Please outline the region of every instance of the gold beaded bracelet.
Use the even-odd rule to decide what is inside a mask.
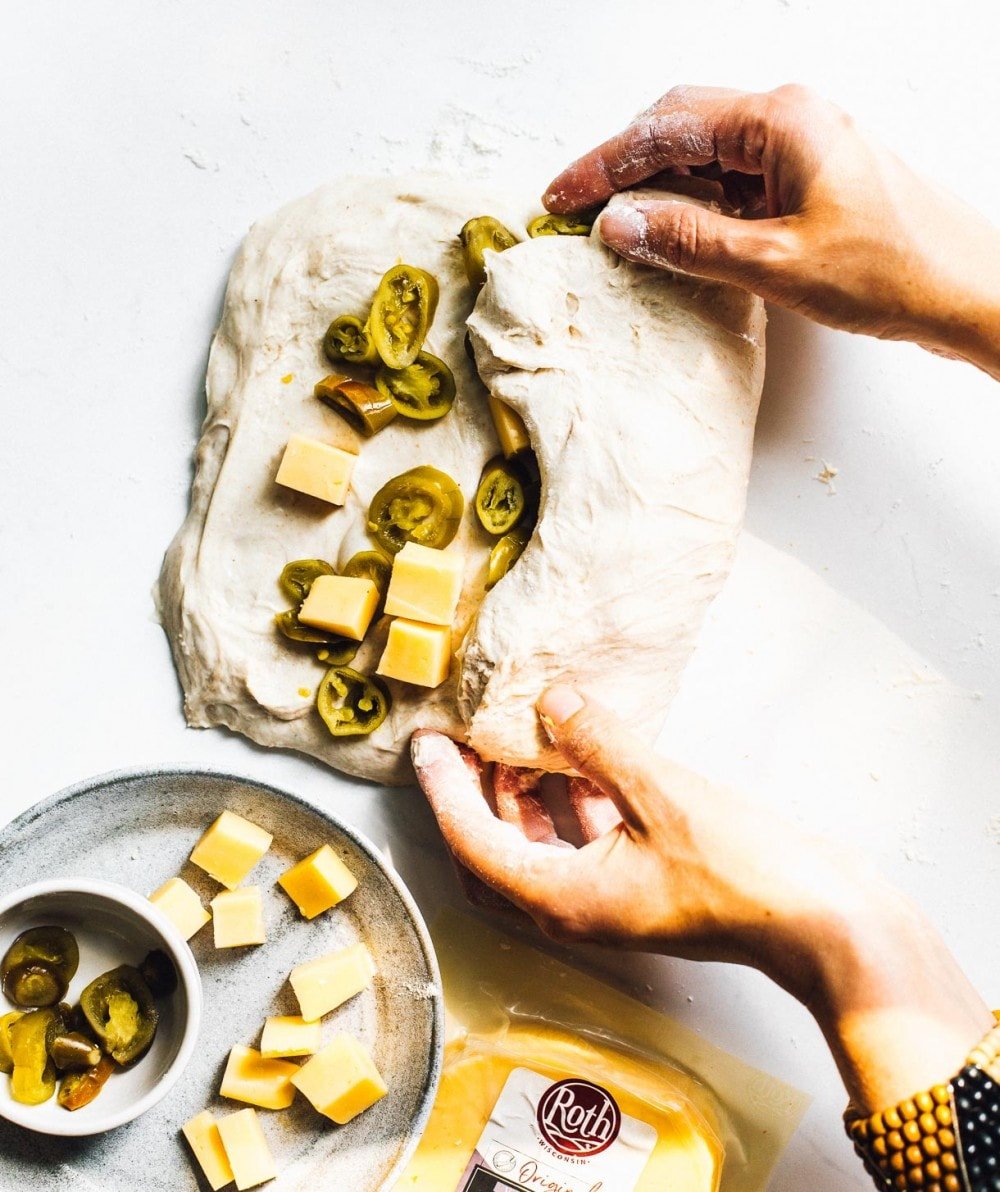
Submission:
[[[999,1022],[969,1055],[960,1073],[946,1084],[940,1084],[887,1110],[866,1117],[851,1103],[844,1115],[845,1125],[856,1152],[879,1187],[907,1192],[916,1188],[924,1192],[968,1192],[969,1184],[959,1142],[954,1083],[961,1082],[967,1069],[980,1069],[1000,1084],[1000,1026]]]

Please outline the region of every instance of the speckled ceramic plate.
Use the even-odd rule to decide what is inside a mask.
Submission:
[[[162,771],[105,775],[65,790],[26,812],[0,833],[0,893],[27,885],[45,876],[113,879],[146,895],[170,876],[182,875],[207,902],[220,888],[186,860],[202,831],[226,807],[253,820],[274,834],[274,845],[247,881],[264,888],[268,941],[260,947],[215,952],[209,924],[191,942],[204,982],[205,1004],[201,1035],[193,1060],[168,1097],[141,1118],[106,1135],[75,1139],[45,1137],[0,1121],[0,1189],[174,1192],[208,1188],[197,1176],[178,1128],[205,1107],[222,1114],[242,1107],[216,1096],[227,1056],[234,1042],[256,1046],[265,1016],[297,1012],[285,977],[294,964],[364,939],[379,969],[372,987],[323,1020],[324,1039],[342,1030],[353,1032],[369,1046],[391,1090],[381,1102],[342,1128],[317,1115],[301,1095],[285,1112],[257,1111],[282,1175],[267,1188],[370,1192],[393,1185],[425,1124],[438,1082],[443,1031],[439,975],[426,928],[406,889],[370,843],[326,813],[289,794],[249,779],[212,772]],[[360,879],[358,889],[341,907],[306,923],[274,881],[284,869],[323,843],[330,843]]]

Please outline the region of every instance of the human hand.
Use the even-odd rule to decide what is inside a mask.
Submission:
[[[546,933],[564,942],[595,942],[698,959],[731,961],[759,968],[811,1008],[827,1036],[852,1095],[860,1105],[887,1105],[953,1070],[990,1024],[990,1015],[920,913],[861,862],[662,757],[643,745],[609,712],[567,687],[549,690],[539,705],[543,725],[568,762],[592,785],[581,848],[562,845],[535,806],[520,818],[532,839],[488,806],[483,767],[474,754],[438,733],[421,731],[413,739],[413,764],[451,850],[461,864],[532,917]],[[913,1048],[913,1031],[921,1032],[921,1048]]]
[[[728,198],[750,218],[738,219],[681,200],[648,200],[604,214],[598,232],[608,245],[631,260],[730,282],[831,326],[891,339],[911,340],[937,352],[967,359],[1000,378],[1000,231],[967,205],[916,175],[898,158],[865,135],[842,110],[800,86],[785,86],[764,95],[697,87],[675,87],[619,134],[575,162],[552,182],[543,200],[550,212],[576,213],[605,202],[612,194],[664,174],[695,174],[720,181]]]

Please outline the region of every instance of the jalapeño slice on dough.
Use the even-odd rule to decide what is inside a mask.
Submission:
[[[396,416],[397,411],[392,401],[381,389],[335,374],[318,381],[314,388],[314,395],[345,419],[351,427],[366,437],[371,437],[391,422]]]
[[[512,232],[498,220],[491,216],[480,216],[469,220],[464,224],[459,234],[466,273],[470,283],[478,288],[484,284],[486,278],[485,259],[484,255],[487,250],[501,252],[515,245],[518,241]]]
[[[368,550],[355,553],[343,567],[342,574],[349,577],[367,579],[375,584],[379,592],[379,601],[375,616],[381,616],[391,576],[392,563],[380,551]]]
[[[535,238],[544,236],[563,235],[586,236],[590,233],[593,224],[578,216],[546,213],[535,218],[528,225],[527,230],[530,237]]]
[[[456,482],[446,474],[430,466],[419,466],[389,480],[375,495],[369,508],[367,527],[370,534],[387,553],[394,555],[409,541],[433,548],[444,548],[455,538],[464,509],[464,500]]]
[[[525,549],[530,538],[532,530],[527,526],[519,526],[499,539],[492,548],[489,559],[485,590],[490,590],[509,572]]]
[[[413,363],[422,347],[436,310],[438,299],[438,284],[431,275],[414,266],[399,264],[387,271],[379,283],[373,300],[368,327],[378,353],[385,365],[393,369],[402,369]]]
[[[526,462],[518,456],[507,459],[499,455],[486,464],[476,493],[475,509],[478,520],[488,533],[499,536],[505,534],[534,512],[534,507],[537,503],[537,483]]]
[[[279,578],[279,585],[283,593],[292,601],[301,604],[308,595],[315,580],[321,576],[334,576],[335,570],[329,563],[318,559],[303,559],[292,561],[285,565]]]
[[[410,365],[402,369],[380,368],[375,379],[378,392],[391,405],[393,412],[415,421],[434,421],[446,415],[454,402],[456,387],[452,372],[444,362],[430,353],[421,351]]]
[[[323,338],[323,351],[329,362],[336,365],[345,362],[355,365],[372,364],[378,360],[378,352],[369,326],[363,323],[361,319],[350,315],[342,315],[331,322]]]
[[[364,736],[371,734],[383,723],[391,706],[391,697],[387,688],[377,678],[365,676],[345,666],[333,666],[324,676],[317,689],[316,702],[317,709],[332,736],[340,738]]]

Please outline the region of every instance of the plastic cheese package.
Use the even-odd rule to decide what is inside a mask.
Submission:
[[[432,931],[440,962],[448,1014],[448,1035],[442,1079],[426,1132],[395,1192],[722,1192],[759,1192],[809,1103],[806,1095],[726,1054],[697,1035],[606,984],[472,918],[446,910]]]

